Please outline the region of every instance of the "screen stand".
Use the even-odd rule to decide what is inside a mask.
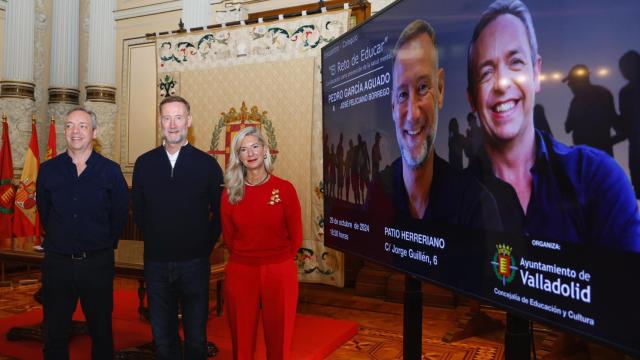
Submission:
[[[448,332],[443,336],[442,341],[448,343],[461,340],[469,337],[476,336],[504,328],[504,325],[500,321],[492,318],[481,310],[480,303],[478,300],[473,299],[469,299],[470,308],[468,312],[458,319],[457,326],[454,330]]]
[[[417,360],[421,359],[422,341],[422,295],[421,282],[412,276],[405,275],[404,303],[403,320],[403,358],[406,360]]]
[[[505,343],[505,360],[528,359],[530,358],[531,350],[530,345],[531,343],[529,322],[528,320],[507,312],[506,322]]]

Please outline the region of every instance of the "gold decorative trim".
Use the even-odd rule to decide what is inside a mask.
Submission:
[[[116,91],[115,87],[101,86],[86,86],[86,101],[90,101],[111,103],[116,104]]]
[[[35,84],[27,82],[17,81],[0,81],[0,98],[27,98],[35,101],[34,93],[35,91]]]
[[[70,88],[48,88],[49,98],[49,104],[58,103],[65,103],[77,105],[79,104],[79,90]]]

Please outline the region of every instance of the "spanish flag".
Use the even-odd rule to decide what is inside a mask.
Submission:
[[[7,118],[4,114],[2,118],[3,136],[2,148],[0,150],[0,248],[9,248],[11,245],[15,192],[12,182],[13,178],[13,169],[11,148],[9,138],[9,132]]]
[[[46,151],[45,160],[49,160],[57,156],[56,149],[56,136],[55,121],[53,116],[52,116],[50,121],[49,134],[48,142]]]
[[[32,122],[32,134],[29,146],[25,155],[23,170],[16,194],[13,226],[14,236],[19,237],[36,236],[36,241],[34,245],[40,243],[40,223],[36,205],[36,184],[39,168],[39,155],[35,117],[33,115]]]

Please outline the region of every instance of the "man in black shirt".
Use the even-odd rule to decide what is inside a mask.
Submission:
[[[127,185],[118,164],[93,151],[93,142],[97,134],[97,119],[95,113],[82,107],[71,109],[65,116],[64,129],[67,151],[42,164],[37,182],[37,205],[46,234],[43,244],[45,252],[42,268],[42,293],[44,312],[44,359],[69,359],[68,342],[72,316],[79,298],[92,340],[92,359],[113,359],[112,315],[113,305],[114,249],[126,221],[128,209],[128,196]]]
[[[392,114],[401,155],[371,183],[367,197],[366,207],[372,217],[380,221],[400,222],[404,219],[419,219],[423,223],[455,225],[464,225],[468,228],[487,230],[501,230],[501,223],[494,199],[477,180],[454,168],[435,153],[435,140],[438,122],[438,114],[443,105],[445,77],[443,69],[438,67],[438,54],[434,29],[424,20],[415,20],[404,29],[395,46],[394,53],[392,99]]]
[[[156,350],[157,359],[182,359],[178,334],[178,307],[182,308],[182,320],[185,337],[184,359],[207,359],[206,328],[208,313],[210,265],[209,256],[221,230],[219,212],[223,181],[222,170],[214,158],[189,144],[187,140],[188,129],[191,125],[190,104],[179,95],[164,98],[160,104],[159,124],[165,141],[162,145],[142,155],[137,159],[134,167],[132,193],[135,220],[142,230],[145,244],[144,255],[145,277],[149,302],[149,313]]]

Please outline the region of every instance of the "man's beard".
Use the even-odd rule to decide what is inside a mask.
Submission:
[[[180,133],[176,140],[171,140],[166,136],[164,136],[164,138],[165,144],[169,144],[174,145],[181,144],[185,141],[187,134],[185,133]]]
[[[417,156],[413,157],[411,156],[410,152],[406,149],[404,145],[400,146],[401,153],[405,164],[412,169],[416,169],[420,167],[424,164],[433,148],[436,134],[437,130],[438,118],[438,112],[436,109],[434,112],[434,122],[430,132],[428,132],[425,140]],[[397,143],[402,144],[399,138]]]

